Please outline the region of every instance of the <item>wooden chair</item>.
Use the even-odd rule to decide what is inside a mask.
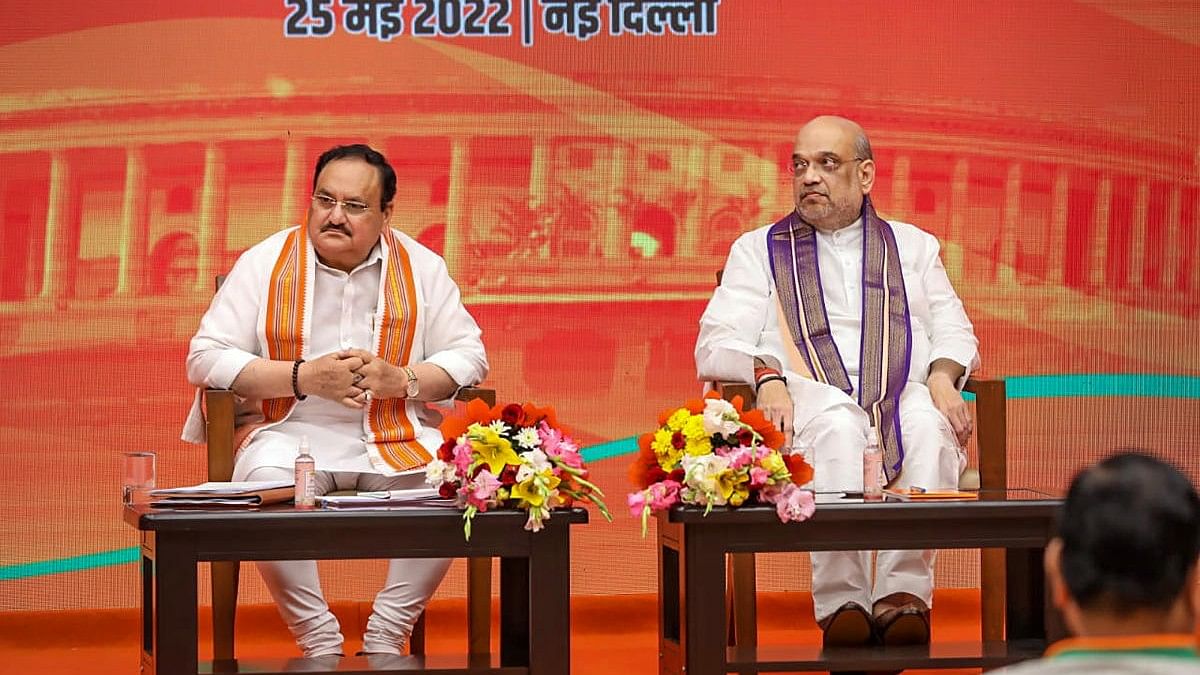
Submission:
[[[232,479],[234,459],[235,394],[229,390],[207,389],[205,395],[209,481],[228,481]],[[234,630],[240,570],[240,561],[211,562],[213,641],[214,660],[234,659]],[[467,558],[468,586],[467,593],[468,615],[468,650],[471,655],[490,654],[491,558]],[[478,399],[495,406],[496,394],[492,389],[465,387],[457,394],[457,400],[468,401]],[[425,618],[423,613],[416,623],[409,641],[410,654],[424,654]]]
[[[1003,490],[1007,488],[1006,449],[1007,405],[1005,380],[972,378],[968,379],[964,390],[974,395],[978,458],[978,467],[968,467],[959,480],[963,488],[981,488],[987,490]],[[731,646],[748,647],[756,645],[756,573],[753,553],[735,553],[729,555],[727,574],[728,641]],[[981,554],[981,623],[983,640],[1004,640],[1005,558],[1003,549],[982,549]],[[724,399],[730,400],[735,396],[741,396],[747,409],[755,404],[755,390],[750,384],[717,382],[713,384]]]

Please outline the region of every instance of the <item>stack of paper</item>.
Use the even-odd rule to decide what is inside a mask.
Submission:
[[[161,508],[196,506],[258,506],[289,501],[294,498],[294,483],[290,481],[244,481],[240,482],[208,482],[197,485],[176,488],[158,489],[151,491],[151,506]]]
[[[326,508],[335,508],[391,507],[403,505],[418,506],[454,506],[454,501],[441,498],[436,488],[414,488],[398,490],[367,492],[360,492],[355,495],[340,495],[318,496],[318,501]]]

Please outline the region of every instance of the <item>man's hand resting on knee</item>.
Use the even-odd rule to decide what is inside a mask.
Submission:
[[[794,413],[793,404],[785,382],[778,380],[771,380],[762,384],[757,391],[757,400],[756,407],[762,411],[767,420],[783,432],[785,440],[785,447],[790,447],[792,443],[792,428]]]
[[[949,420],[959,445],[965,447],[973,431],[973,418],[955,382],[966,372],[964,367],[948,359],[938,359],[931,365],[927,383],[934,406]]]

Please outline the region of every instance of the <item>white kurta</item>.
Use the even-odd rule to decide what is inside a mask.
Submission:
[[[284,420],[259,430],[239,453],[234,468],[234,480],[276,480],[291,477],[299,439],[307,434],[318,471],[318,493],[349,488],[371,490],[413,487],[422,483],[422,468],[401,474],[369,461],[366,410],[356,410],[314,395],[296,404]],[[189,381],[198,387],[229,388],[246,364],[263,356],[260,337],[262,310],[273,269],[289,231],[285,229],[244,252],[211,302],[192,341],[187,363]],[[428,362],[441,366],[460,387],[478,384],[489,371],[478,326],[462,304],[460,294],[442,258],[404,234],[395,231],[395,241],[404,246],[410,258],[416,294],[420,304],[410,363]],[[304,358],[309,359],[353,347],[372,351],[385,246],[381,240],[364,262],[347,274],[317,262]],[[343,635],[322,594],[315,561],[261,561],[257,565],[286,623],[307,657],[331,656],[342,653]],[[415,622],[449,566],[449,559],[391,559],[387,581],[375,600],[363,640],[365,651],[399,654]],[[437,416],[419,401],[406,403],[420,422],[415,436],[427,448],[434,449],[442,443]],[[203,419],[198,395],[184,432],[184,440],[204,442]],[[239,419],[261,418],[253,400],[239,403]]]
[[[819,492],[855,491],[863,489],[862,454],[869,431],[869,419],[856,400],[835,387],[816,382],[792,370],[782,339],[767,246],[768,226],[744,234],[734,243],[719,286],[702,317],[695,355],[700,379],[752,382],[755,357],[784,372],[794,407],[794,447],[806,453],[814,467],[814,488]],[[899,411],[906,458],[895,487],[954,488],[965,460],[946,418],[934,407],[926,385],[930,363],[943,357],[960,364],[969,372],[978,367],[977,341],[970,323],[940,261],[937,239],[907,223],[891,222],[901,262],[911,319],[912,347],[908,384],[901,393]],[[852,601],[870,610],[874,602],[895,592],[912,593],[932,605],[932,551],[881,551],[876,559],[873,582],[870,551],[813,553],[814,610],[818,619],[828,616],[844,604]],[[834,340],[853,387],[858,385],[861,331],[862,221],[832,233],[817,232],[818,263],[825,306]]]
[[[721,281],[701,319],[695,354],[699,379],[753,382],[754,357],[784,371],[796,409],[795,429],[802,429],[812,418],[850,400],[840,389],[813,381],[790,370],[780,335],[775,293],[766,240],[770,225],[744,234],[733,244]],[[905,222],[891,222],[900,256],[911,317],[913,339],[909,383],[925,384],[931,362],[944,357],[964,366],[969,373],[978,367],[977,340],[961,303],[951,285],[939,257],[938,239]],[[861,329],[862,225],[860,221],[833,233],[817,232],[818,262],[826,309],[833,337],[853,385],[857,386]]]
[[[229,388],[246,364],[263,356],[257,327],[273,267],[287,235],[286,229],[243,252],[214,298],[192,340],[187,361],[188,380],[197,387]],[[409,255],[420,308],[410,363],[428,362],[442,367],[459,386],[477,385],[487,374],[488,366],[478,325],[463,306],[458,287],[450,277],[442,258],[403,233],[394,232],[396,241],[404,247]],[[236,466],[239,474],[258,466],[292,467],[299,438],[307,434],[318,470],[392,474],[388,467],[371,464],[366,451],[368,423],[365,410],[356,410],[314,395],[297,402],[290,415],[279,423],[259,430],[239,453]],[[363,263],[349,273],[316,263],[310,336],[303,349],[306,360],[353,347],[372,351],[383,261],[382,240]],[[442,443],[437,415],[415,400],[407,404],[421,423],[415,437],[431,451]],[[197,398],[184,431],[184,441],[204,442],[202,413]],[[243,401],[239,406],[239,420],[257,415],[256,401]]]

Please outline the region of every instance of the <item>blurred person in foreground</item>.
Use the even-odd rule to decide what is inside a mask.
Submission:
[[[1007,675],[1137,674],[1176,675],[1200,673],[1196,628],[1197,562],[1200,551],[1200,498],[1188,479],[1174,467],[1145,455],[1122,452],[1080,473],[1073,481],[1060,516],[1058,534],[1046,548],[1045,563],[1053,602],[1060,610],[1071,637],[1051,645],[1042,660],[1028,662],[999,671]]]

